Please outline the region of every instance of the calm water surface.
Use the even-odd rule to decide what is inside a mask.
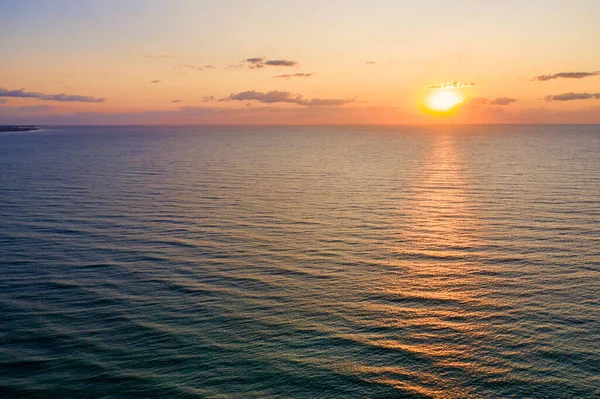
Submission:
[[[283,128],[203,127],[53,128],[27,133],[0,133],[0,398],[600,398],[600,126],[379,127],[379,128]]]

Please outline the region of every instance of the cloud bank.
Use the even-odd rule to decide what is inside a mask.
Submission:
[[[554,74],[541,75],[533,77],[533,80],[540,81],[545,81],[557,79],[581,79],[594,76],[600,75],[600,71],[595,71],[593,72],[562,72]]]
[[[301,94],[295,94],[285,91],[271,91],[266,93],[254,91],[246,91],[244,92],[232,94],[228,97],[220,99],[219,101],[250,101],[252,100],[270,104],[275,103],[290,103],[309,107],[316,106],[338,106],[348,104],[354,102],[354,99],[321,99],[317,98],[309,99],[305,99]]]
[[[439,89],[456,88],[454,89],[462,88],[466,88],[475,86],[475,82],[473,82],[472,82],[450,81],[452,82],[447,82],[429,85],[424,87],[427,89]]]
[[[190,125],[194,124],[219,125],[225,124],[262,125],[268,124],[287,125],[377,124],[420,123],[449,123],[447,118],[435,120],[424,114],[405,113],[401,108],[370,106],[359,106],[358,103],[340,107],[281,107],[266,105],[260,105],[245,107],[243,103],[236,107],[186,106],[173,109],[115,113],[95,112],[75,112],[66,108],[43,112],[34,112],[16,107],[0,106],[0,124],[97,125],[132,125],[147,124],[168,125],[172,124]],[[470,124],[479,123],[600,123],[600,106],[593,106],[570,110],[562,110],[541,108],[527,109],[513,109],[503,106],[490,106],[468,107],[458,108],[452,122]]]
[[[185,106],[174,109],[133,112],[112,113],[98,112],[73,112],[69,110],[43,115],[20,111],[1,112],[4,107],[0,107],[0,124],[94,125],[199,125],[221,125],[225,124],[260,125],[270,124],[283,125],[325,125],[340,124],[345,125],[371,123],[384,123],[393,121],[402,116],[400,109],[393,107],[367,107],[352,105],[341,107],[281,107],[266,105],[258,105],[246,107],[244,103],[239,103],[239,106],[231,107],[195,106]]]
[[[549,102],[554,101],[568,101],[577,100],[596,99],[600,99],[600,93],[578,93],[570,92],[568,93],[564,93],[556,95],[549,95],[543,98],[544,100]]]
[[[30,98],[35,98],[48,101],[77,102],[99,103],[105,101],[105,98],[97,98],[89,96],[73,95],[68,95],[63,93],[59,94],[48,94],[36,92],[27,92],[22,89],[16,90],[8,90],[0,87],[0,97]]]

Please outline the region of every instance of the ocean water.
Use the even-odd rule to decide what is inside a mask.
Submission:
[[[308,127],[84,127],[50,128],[35,132],[0,133],[0,398],[600,398],[600,126],[553,126]]]

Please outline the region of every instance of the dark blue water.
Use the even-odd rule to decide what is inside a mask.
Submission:
[[[0,133],[0,398],[596,398],[600,396],[600,126],[441,126],[382,128],[281,128],[205,127],[51,128],[36,132]]]

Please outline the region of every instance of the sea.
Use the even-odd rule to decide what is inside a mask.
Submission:
[[[600,398],[600,125],[440,125],[436,126],[283,127],[205,126],[101,126],[43,127],[40,131],[0,133],[0,398]]]

